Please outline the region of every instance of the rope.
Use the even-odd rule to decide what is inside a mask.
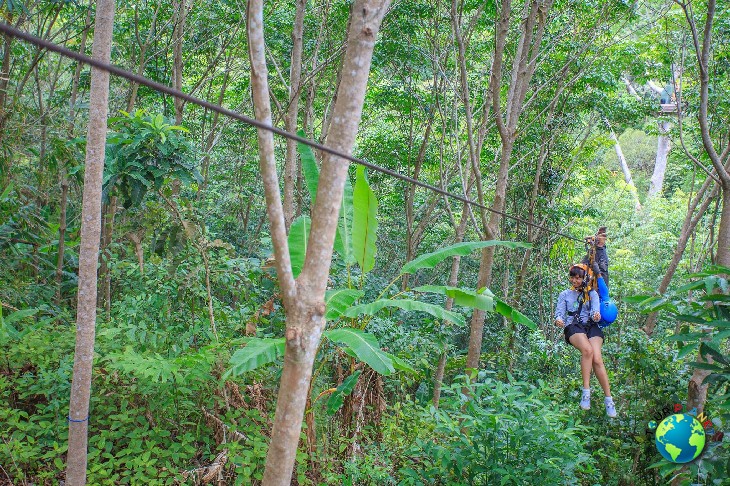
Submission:
[[[260,129],[269,131],[280,136],[309,146],[315,149],[382,173],[403,181],[432,191],[436,193],[493,213],[498,214],[507,219],[522,223],[574,241],[583,242],[583,240],[572,236],[486,206],[462,196],[455,194],[384,167],[374,164],[298,135],[266,124],[260,121],[234,111],[204,100],[110,64],[105,63],[15,28],[5,23],[0,23],[0,31],[8,35],[50,51],[102,70],[114,75],[202,107]]]

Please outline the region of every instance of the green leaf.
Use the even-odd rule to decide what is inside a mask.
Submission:
[[[311,147],[300,142],[297,142],[297,148],[299,153],[305,180],[311,199],[313,205],[316,199],[316,195],[318,187],[319,171],[314,154]],[[297,133],[300,137],[306,137],[306,133],[302,130],[298,130]]]
[[[700,343],[699,342],[695,342],[684,346],[679,350],[677,357],[677,359],[681,359],[694,350],[697,349]]]
[[[524,325],[533,331],[537,329],[536,323],[526,316],[506,303],[502,301],[495,297],[497,303],[495,311],[507,318],[512,320],[517,323]]]
[[[706,324],[709,322],[704,319],[700,317],[696,316],[683,314],[673,316],[676,320],[684,322],[688,322],[698,324]]]
[[[36,308],[31,308],[29,309],[25,309],[14,312],[10,314],[4,318],[5,323],[8,325],[34,315],[40,310]]]
[[[297,278],[303,268],[308,242],[309,234],[311,226],[311,221],[308,216],[302,215],[293,222],[290,228],[288,239],[288,243],[293,277]]]
[[[20,337],[20,333],[13,326],[6,322],[2,315],[1,308],[0,310],[0,336],[4,335],[8,338],[14,340],[18,339]]]
[[[352,248],[352,236],[353,206],[353,188],[348,176],[345,181],[345,183],[342,203],[340,208],[340,212],[337,230],[335,237],[334,248],[347,264],[355,261]]]
[[[229,362],[231,368],[225,373],[224,377],[231,375],[235,376],[272,362],[284,354],[286,344],[284,338],[251,338],[247,343],[245,347],[238,350],[234,353]]]
[[[441,294],[453,299],[455,304],[462,306],[479,309],[488,312],[494,312],[494,303],[493,294],[487,288],[484,293],[479,293],[475,291],[455,287],[426,285],[411,289],[414,291],[436,293]]]
[[[400,358],[390,353],[384,351],[383,353],[389,357],[393,363],[395,369],[398,370],[408,372],[414,374],[419,374],[407,361]]]
[[[719,328],[730,328],[730,321],[722,320],[716,320],[712,321],[707,321],[705,324],[708,326]]]
[[[4,200],[8,199],[8,195],[12,192],[14,188],[14,184],[12,182],[7,185],[7,186],[0,195],[0,200]]]
[[[650,300],[658,298],[657,296],[649,295],[636,295],[632,296],[623,297],[622,300],[627,303],[636,304],[641,304]]]
[[[695,362],[690,364],[692,365],[692,366],[699,369],[708,370],[713,371],[720,372],[724,371],[724,368],[718,365],[714,364]]]
[[[473,250],[494,246],[502,246],[513,249],[520,248],[529,248],[533,245],[526,243],[506,241],[488,240],[490,241],[468,242],[458,243],[438,250],[434,252],[422,255],[405,264],[401,270],[400,274],[410,274],[420,269],[427,268],[433,268],[442,261],[450,257],[457,256],[464,256],[470,254]]]
[[[373,315],[385,307],[396,307],[406,311],[415,311],[427,313],[442,320],[447,320],[455,323],[459,325],[465,325],[465,321],[463,316],[454,312],[445,310],[443,307],[409,299],[382,299],[376,301],[351,307],[343,314],[348,317],[356,317],[363,314]]]
[[[381,374],[386,375],[394,372],[394,367],[392,361],[380,348],[376,338],[373,334],[350,328],[341,328],[324,332],[323,335],[332,341],[337,343],[344,344],[350,348],[360,360],[369,365],[372,369]]]
[[[330,396],[328,400],[326,413],[331,416],[335,414],[343,404],[344,400],[344,397],[351,394],[355,387],[358,379],[362,372],[361,370],[357,370],[351,375],[346,378],[343,382]]]
[[[709,354],[716,361],[726,365],[730,365],[726,357],[718,350],[712,346],[706,343],[702,343],[700,350],[701,354],[704,355]]]
[[[328,320],[333,320],[343,315],[346,310],[358,299],[364,295],[363,291],[356,289],[335,289],[333,290],[326,290],[325,297],[326,311],[325,318]]]
[[[377,200],[374,193],[370,187],[363,166],[358,166],[356,173],[356,183],[353,192],[353,201],[352,242],[353,254],[363,273],[367,273],[373,268],[375,263],[377,222]]]

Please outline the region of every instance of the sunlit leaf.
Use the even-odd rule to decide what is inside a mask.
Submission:
[[[394,367],[392,361],[380,348],[376,337],[372,334],[362,331],[350,328],[340,328],[332,330],[326,331],[322,335],[334,342],[348,346],[355,354],[357,358],[369,365],[372,369],[381,374],[386,375],[394,372]]]
[[[447,320],[455,323],[459,325],[465,325],[465,321],[463,316],[452,311],[446,311],[443,307],[410,299],[381,299],[371,303],[363,304],[351,307],[344,313],[345,316],[354,318],[364,314],[373,315],[382,309],[388,307],[396,307],[406,311],[415,311],[427,313],[442,320]]]
[[[429,268],[433,268],[445,259],[455,256],[464,256],[470,254],[473,250],[494,246],[501,246],[512,249],[519,248],[530,248],[531,244],[518,242],[490,240],[491,241],[467,242],[458,243],[438,250],[434,252],[422,255],[405,264],[401,270],[400,274],[410,274],[420,269]]]

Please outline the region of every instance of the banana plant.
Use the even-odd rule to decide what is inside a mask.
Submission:
[[[412,274],[423,269],[432,269],[448,258],[467,255],[476,250],[492,246],[501,246],[512,249],[529,248],[529,244],[506,241],[463,242],[422,255],[407,263],[374,301],[361,303],[365,275],[375,266],[378,200],[369,184],[365,168],[359,165],[356,169],[355,185],[346,184],[334,248],[346,265],[349,273],[351,265],[360,267],[360,288],[354,288],[348,277],[348,287],[328,290],[325,297],[326,317],[334,326],[323,333],[323,338],[337,346],[354,359],[365,363],[378,373],[388,375],[398,370],[416,373],[407,362],[381,349],[374,334],[363,331],[371,318],[385,308],[396,308],[409,312],[424,312],[439,320],[465,325],[463,315],[440,306],[398,294],[386,298],[386,293],[404,274]],[[444,286],[427,285],[411,289],[417,294],[439,294],[453,299],[456,305],[474,308],[503,315],[534,330],[537,326],[532,320],[498,298],[487,288],[476,290]],[[284,338],[250,338],[246,346],[233,354],[227,376],[241,374],[277,360],[284,353]],[[302,271],[311,225],[309,217],[304,215],[296,219],[290,228],[289,239],[290,257],[295,278]],[[317,191],[319,172],[314,155],[308,146],[299,143],[298,147],[307,188],[314,203]],[[353,391],[360,372],[356,371],[338,387],[326,390],[330,395],[327,408],[329,414],[338,409],[346,395]]]

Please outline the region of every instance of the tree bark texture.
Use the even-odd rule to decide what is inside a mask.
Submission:
[[[183,62],[182,53],[183,49],[185,25],[188,13],[193,4],[188,5],[188,0],[173,0],[174,13],[173,18],[173,66],[172,87],[178,90],[182,90],[182,78]],[[183,116],[184,104],[184,100],[177,98],[174,99],[175,125],[181,125]]]
[[[97,282],[97,267],[101,226],[101,197],[107,126],[109,86],[109,73],[92,67],[88,132],[82,210],[81,241],[80,245],[76,343],[69,410],[69,429],[66,482],[70,486],[85,485],[86,479],[89,405],[95,334]],[[96,6],[95,29],[92,51],[93,58],[105,63],[110,62],[114,12],[115,5],[114,0],[98,0]]]
[[[258,134],[260,163],[282,297],[286,311],[286,348],[275,416],[263,480],[264,485],[290,485],[316,351],[324,324],[324,296],[330,265],[337,222],[349,164],[343,159],[325,153],[323,157],[316,203],[312,210],[312,226],[310,234],[317,237],[310,238],[302,271],[297,280],[293,280],[289,256],[283,208],[278,184],[271,132],[259,129]],[[347,45],[338,92],[332,115],[332,126],[325,143],[336,150],[351,154],[359,124],[376,35],[389,4],[389,0],[356,0],[352,6]],[[248,0],[248,28],[252,86],[256,119],[271,125],[271,115],[263,34],[263,0]]]
[[[296,9],[294,25],[292,35],[292,48],[290,72],[289,103],[286,118],[286,130],[293,134],[297,131],[299,102],[301,95],[301,84],[303,37],[303,28],[306,0],[296,0]],[[284,167],[284,193],[283,206],[287,231],[295,218],[295,196],[297,181],[298,166],[297,155],[297,143],[293,140],[287,138],[287,146],[286,159]]]

